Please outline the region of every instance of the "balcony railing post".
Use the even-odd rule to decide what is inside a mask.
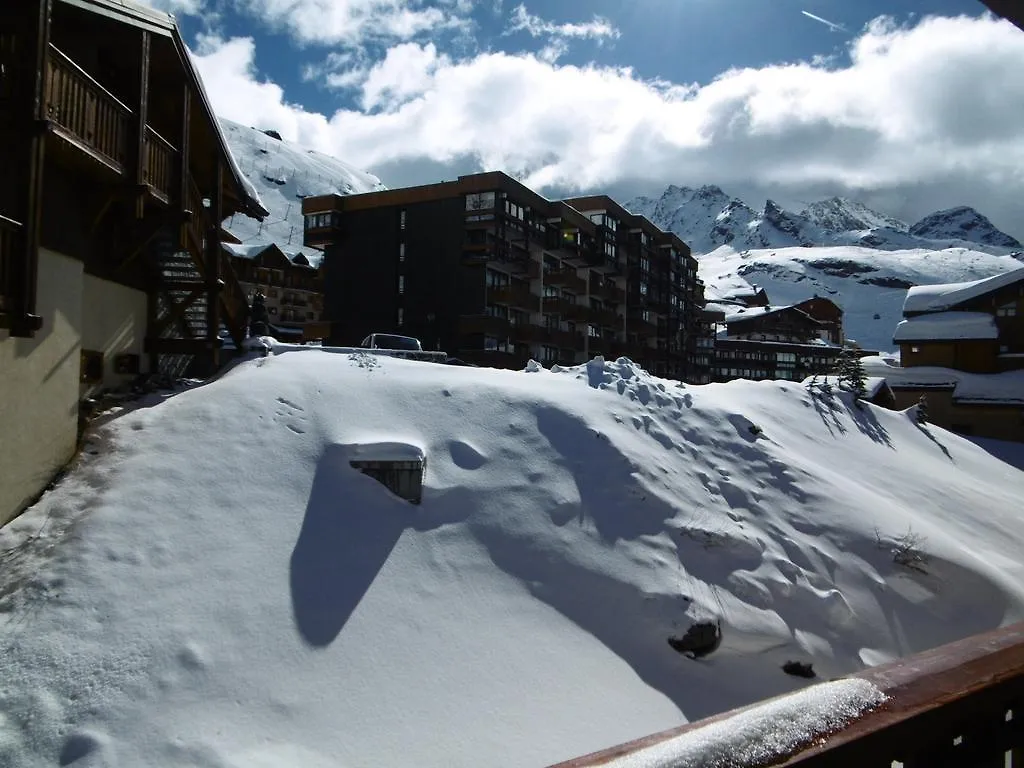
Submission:
[[[149,138],[147,130],[151,33],[147,29],[140,32],[139,51],[140,61],[136,116],[134,123],[133,161],[132,182],[136,185],[135,214],[137,218],[143,218],[145,205],[144,186],[148,181],[152,185],[151,171],[153,163],[153,157],[147,146]]]

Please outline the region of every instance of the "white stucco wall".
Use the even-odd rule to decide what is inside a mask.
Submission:
[[[43,490],[53,476],[74,454],[77,436],[79,398],[103,388],[112,387],[132,378],[114,374],[114,355],[121,352],[143,353],[146,317],[146,297],[143,292],[83,274],[82,262],[45,249],[40,251],[36,311],[43,319],[43,326],[34,338],[11,338],[5,329],[0,332],[0,526],[10,520]],[[80,384],[82,348],[104,352],[104,378],[102,384],[87,388]]]
[[[83,395],[105,388],[114,387],[131,380],[132,376],[119,376],[114,371],[114,356],[123,353],[140,354],[140,372],[146,372],[146,359],[143,355],[146,322],[147,302],[145,293],[119,284],[97,278],[87,274],[84,278],[82,300],[82,349],[104,352],[103,380],[101,384],[82,389]]]
[[[0,330],[0,524],[6,523],[42,490],[56,472],[74,453],[77,435],[83,270],[81,262],[44,249],[39,256],[37,311],[43,318],[43,328],[32,338],[11,338],[6,330]]]

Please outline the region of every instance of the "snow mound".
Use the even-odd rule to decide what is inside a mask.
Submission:
[[[302,249],[304,232],[301,205],[302,197],[335,193],[343,195],[374,191],[385,188],[378,178],[347,163],[324,154],[273,137],[259,130],[220,118],[221,127],[241,172],[256,189],[264,205],[271,212],[262,223],[240,214],[226,220],[223,225],[246,245],[264,245],[275,243],[285,250]],[[308,248],[306,254],[315,267],[319,263],[320,253]]]
[[[0,765],[257,766],[399,765],[456,766],[551,764],[807,685],[780,669],[789,660],[807,662],[826,680],[1024,617],[1024,526],[1019,513],[1024,475],[961,437],[914,423],[910,414],[854,405],[848,393],[813,394],[796,382],[743,382],[697,387],[652,377],[624,358],[553,370],[505,371],[340,354],[313,347],[281,354],[271,342],[215,381],[105,417],[74,471],[27,513],[0,532]],[[352,456],[381,452],[425,458],[422,503],[414,506],[351,466]],[[719,648],[698,661],[676,652],[667,641],[710,619],[722,625]],[[911,569],[893,557],[909,540],[922,556]]]

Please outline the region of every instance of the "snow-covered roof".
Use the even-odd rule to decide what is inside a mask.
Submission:
[[[893,342],[975,340],[998,339],[998,331],[993,316],[986,313],[947,311],[911,317],[898,323],[893,338]]]
[[[772,305],[760,307],[750,307],[740,308],[730,307],[725,319],[727,323],[750,319],[776,313],[788,309],[792,308],[792,305],[785,305],[773,306]]]
[[[213,109],[201,77],[192,58],[192,54],[175,28],[175,36],[184,53],[183,60],[190,71],[199,93],[200,100],[214,129],[228,165],[229,170],[239,190],[247,214],[257,219],[262,219],[270,213],[264,205],[255,186],[243,173],[232,151],[222,127]]]
[[[296,251],[285,249],[274,243],[251,243],[247,244],[221,243],[222,248],[233,255],[246,259],[254,259],[268,249],[274,247],[283,253],[291,262],[295,263],[296,257],[303,255],[301,251]],[[301,266],[308,266],[308,260],[305,265],[300,263]]]
[[[886,377],[876,376],[867,376],[865,379],[865,386],[866,394],[869,399],[875,397],[888,383]],[[826,376],[813,376],[805,378],[803,383],[807,384],[812,382],[825,383],[838,388],[840,385],[840,377],[835,375],[828,375]]]
[[[1024,266],[998,275],[970,282],[914,286],[908,289],[903,308],[903,313],[936,312],[943,311],[993,291],[1024,280]]]
[[[953,389],[953,399],[959,403],[1017,404],[1024,403],[1024,369],[992,374],[981,374],[940,367],[928,366],[900,367],[886,363],[884,357],[864,357],[862,363],[869,374],[884,375],[891,387],[907,389]]]

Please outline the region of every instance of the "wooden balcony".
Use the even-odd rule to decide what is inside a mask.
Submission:
[[[507,336],[513,327],[509,320],[505,318],[496,317],[484,314],[478,315],[464,315],[459,318],[459,332],[466,335],[477,334],[482,334],[494,336]]]
[[[560,315],[563,319],[575,322],[584,322],[588,320],[591,312],[590,307],[583,304],[579,304],[572,300],[559,296],[554,297],[544,297],[542,301],[541,311],[546,314],[555,314]]]
[[[651,320],[642,318],[644,317],[637,313],[631,313],[627,319],[627,329],[629,333],[637,335],[641,337],[652,337],[657,335],[657,325]]]
[[[623,320],[621,316],[611,309],[603,308],[605,309],[591,309],[590,316],[590,322],[598,326],[615,329],[621,329],[623,324]]]
[[[51,43],[47,52],[45,75],[45,114],[51,125],[53,133],[78,150],[119,175],[126,175],[134,159],[130,146],[135,128],[133,111]],[[170,201],[174,189],[178,155],[177,149],[150,126],[146,126],[143,137],[143,182],[155,197],[165,203]]]
[[[896,761],[910,768],[937,766],[1024,766],[1024,622],[942,646],[901,660],[865,670],[851,677],[872,683],[887,699],[878,707],[822,733],[809,733],[804,741],[779,749],[765,743],[763,750],[747,748],[758,757],[754,763],[731,762],[737,766],[889,766]],[[730,720],[740,715],[757,718],[762,702],[718,715],[557,765],[553,768],[588,768],[638,756],[641,752],[672,739],[700,738],[729,729]]]
[[[587,289],[587,285],[586,281],[578,276],[575,269],[567,268],[553,269],[545,271],[543,275],[545,285],[559,286],[571,291],[576,294],[581,294],[585,293]]]
[[[612,303],[621,303],[624,299],[624,291],[613,283],[592,280],[590,283],[590,295]]]
[[[518,309],[534,312],[539,311],[540,303],[540,297],[527,290],[511,286],[497,286],[487,288],[487,303],[504,305]]]

